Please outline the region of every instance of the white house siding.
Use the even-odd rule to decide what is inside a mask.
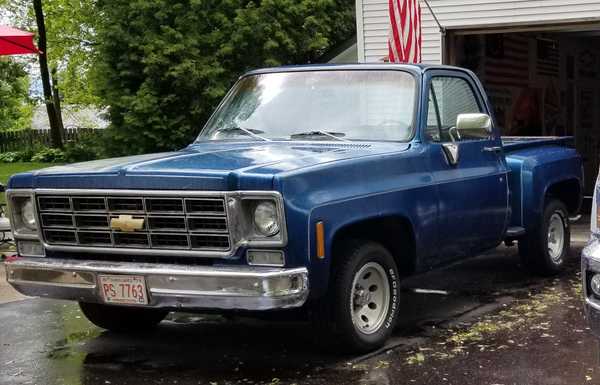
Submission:
[[[428,0],[442,26],[449,30],[499,27],[546,25],[586,22],[600,22],[600,0]],[[388,14],[388,0],[356,0],[358,35],[358,60],[365,62],[376,62],[387,56]],[[422,14],[423,63],[440,63],[442,59],[440,31],[425,3],[421,0]]]

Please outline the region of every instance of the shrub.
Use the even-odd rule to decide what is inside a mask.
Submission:
[[[36,154],[30,158],[32,162],[53,163],[61,163],[65,162],[65,154],[62,150],[53,148],[46,148],[36,153]]]
[[[5,163],[12,163],[17,162],[20,156],[20,152],[6,152],[4,153],[0,153],[0,162]]]
[[[23,162],[27,162],[31,161],[32,156],[35,154],[35,150],[31,149],[28,149],[23,151],[16,151],[10,152],[0,153],[0,163],[8,163]]]
[[[22,151],[18,152],[19,154],[19,158],[15,161],[22,162],[30,162],[33,156],[40,150],[45,147],[40,147],[39,146],[32,148],[28,148]]]
[[[65,160],[68,163],[94,160],[106,157],[105,149],[108,144],[104,133],[95,132],[93,133],[82,133],[76,142],[70,142],[66,143],[64,148]]]
[[[79,143],[67,143],[64,148],[64,159],[66,163],[69,163],[85,161],[94,160],[98,158],[98,153],[97,155],[96,149],[91,146],[85,144]]]

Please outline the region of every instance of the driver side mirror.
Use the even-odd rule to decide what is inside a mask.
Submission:
[[[0,185],[0,193],[5,192],[5,187],[1,182]]]
[[[481,113],[466,113],[457,115],[456,128],[461,139],[486,139],[490,137],[492,133],[492,121],[489,115]]]

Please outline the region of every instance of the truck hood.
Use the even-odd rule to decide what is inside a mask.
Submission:
[[[110,159],[53,167],[29,173],[15,175],[9,182],[9,188],[134,189],[170,190],[179,189],[210,190],[266,190],[273,189],[273,180],[276,175],[293,172],[301,172],[302,169],[323,166],[329,162],[356,161],[360,158],[388,153],[405,151],[411,145],[404,143],[261,142],[227,143],[207,143],[193,144],[186,149],[176,152],[152,154]]]

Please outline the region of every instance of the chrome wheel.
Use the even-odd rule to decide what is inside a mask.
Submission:
[[[564,218],[558,213],[556,212],[552,214],[549,222],[547,240],[548,253],[553,263],[558,264],[561,262],[565,240]]]
[[[355,328],[359,331],[366,334],[371,334],[377,332],[383,324],[388,312],[390,297],[390,285],[385,271],[380,264],[374,262],[370,262],[366,264],[355,274],[352,285],[352,291],[350,299],[350,309],[353,323]]]

